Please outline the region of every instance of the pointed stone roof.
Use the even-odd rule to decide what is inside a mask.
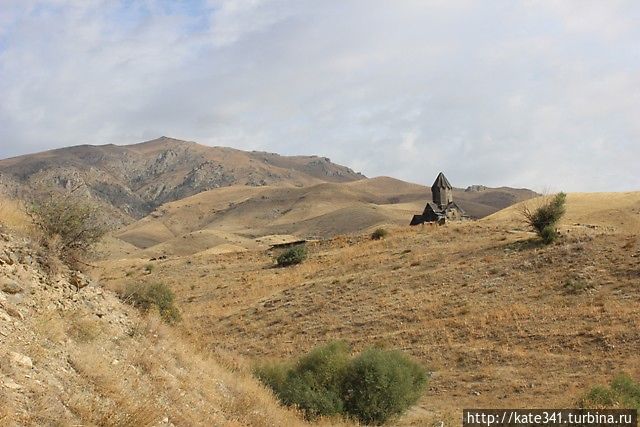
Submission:
[[[442,172],[440,172],[431,188],[433,189],[435,188],[439,188],[452,189],[451,185],[445,176]]]

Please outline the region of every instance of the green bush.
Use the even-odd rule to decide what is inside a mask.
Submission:
[[[399,414],[416,402],[426,383],[427,378],[426,371],[401,353],[396,351],[388,351],[370,348],[354,359],[350,358],[348,346],[342,342],[333,342],[315,349],[294,364],[271,364],[258,367],[255,372],[257,377],[266,385],[271,388],[282,403],[289,406],[295,406],[302,410],[307,418],[311,419],[321,416],[329,416],[342,414],[356,418],[362,422],[380,424],[392,416]]]
[[[371,235],[371,239],[374,240],[379,240],[387,236],[388,235],[388,231],[382,228],[377,228]]]
[[[169,287],[163,283],[132,283],[126,286],[122,294],[122,298],[126,301],[145,312],[146,312],[156,307],[163,321],[172,324],[178,322],[181,318],[180,313],[175,304],[175,296]]]
[[[349,348],[345,343],[337,341],[315,349],[301,359],[293,366],[285,364],[273,364],[260,367],[256,370],[257,377],[272,389],[282,403],[300,408],[310,420],[320,416],[329,416],[343,413],[343,404],[341,396],[341,385],[345,370],[349,362]]]
[[[288,266],[302,263],[307,257],[307,251],[305,246],[301,245],[289,249],[279,255],[276,259],[278,266],[284,267]]]
[[[558,233],[555,228],[554,226],[545,226],[539,234],[542,240],[545,244],[550,244],[554,242],[558,237]]]
[[[636,381],[627,374],[622,373],[613,378],[609,386],[594,386],[579,402],[579,407],[584,408],[632,408],[640,410],[640,382]]]
[[[561,192],[557,194],[551,199],[532,211],[526,204],[522,206],[521,213],[527,224],[535,231],[545,244],[549,244],[555,241],[558,236],[556,229],[556,225],[565,213],[566,209],[566,194]]]
[[[378,425],[382,424],[391,417],[402,413],[417,401],[427,382],[427,374],[425,370],[399,351],[389,351],[377,348],[370,348],[354,359],[343,382],[343,393],[346,412],[365,423]]]

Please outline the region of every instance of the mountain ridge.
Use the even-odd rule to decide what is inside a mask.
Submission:
[[[346,167],[332,163],[329,158],[316,156],[282,156],[273,153],[249,152],[227,147],[211,147],[167,137],[160,138],[131,145],[79,145],[0,160],[0,183],[7,192],[16,193],[19,186],[26,192],[48,187],[67,188],[84,187],[85,195],[99,199],[113,213],[120,217],[120,223],[127,223],[143,217],[165,202],[181,199],[210,189],[235,185],[260,186],[268,185],[301,186],[324,182],[345,182],[366,178]]]

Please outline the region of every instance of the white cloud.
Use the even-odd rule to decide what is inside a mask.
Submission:
[[[327,156],[371,175],[391,175],[428,185],[439,170],[444,170],[456,186],[474,184],[527,186],[539,189],[560,184],[566,190],[640,189],[640,176],[634,161],[639,156],[640,62],[637,47],[640,31],[632,24],[640,18],[639,6],[633,1],[598,2],[584,1],[542,2],[400,1],[214,0],[200,5],[149,0],[144,2],[4,1],[0,8],[0,157],[73,144],[129,143],[165,134],[206,143],[295,154],[313,153]]]

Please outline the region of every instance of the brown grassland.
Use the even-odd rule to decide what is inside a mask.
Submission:
[[[401,425],[427,425],[449,420],[456,424],[463,407],[570,407],[592,385],[607,382],[615,372],[626,371],[637,378],[640,374],[640,193],[569,194],[567,214],[561,224],[561,240],[544,247],[524,228],[514,206],[479,221],[448,224],[443,227],[416,227],[388,226],[388,237],[372,241],[367,234],[345,235],[309,244],[309,259],[298,267],[274,268],[274,251],[252,250],[224,254],[207,252],[153,261],[153,270],[145,269],[149,258],[130,258],[102,261],[95,272],[106,287],[117,289],[132,281],[163,281],[174,290],[184,319],[174,330],[203,350],[211,350],[240,372],[247,372],[252,363],[267,359],[293,357],[329,340],[344,339],[357,351],[374,343],[404,350],[433,372],[427,392],[418,404],[397,422]]]

